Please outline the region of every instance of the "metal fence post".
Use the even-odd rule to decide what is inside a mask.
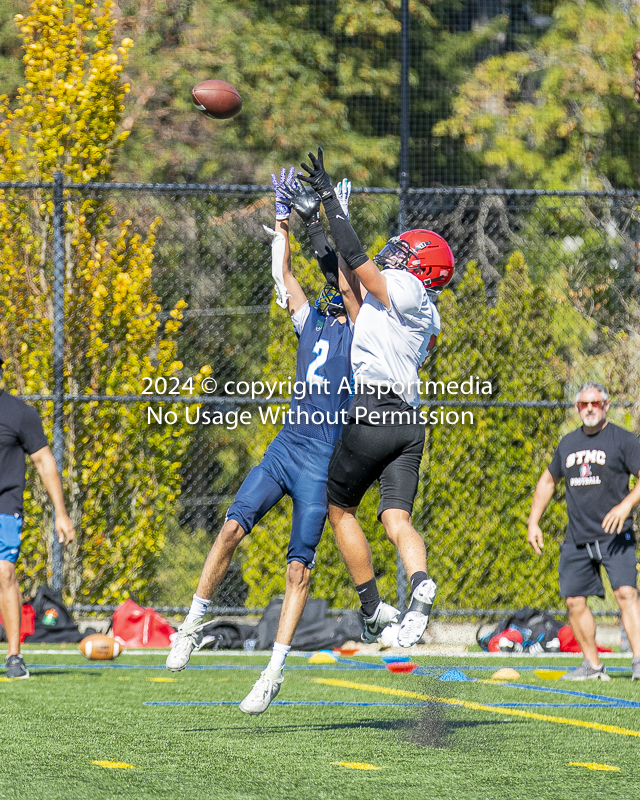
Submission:
[[[402,42],[401,57],[401,100],[400,151],[399,160],[400,172],[399,179],[400,187],[399,210],[399,233],[406,229],[408,220],[408,191],[410,182],[409,173],[409,150],[410,102],[409,79],[410,51],[410,23],[409,4],[408,0],[402,0],[401,7]],[[399,552],[396,559],[396,578],[397,600],[400,609],[405,607],[407,599],[406,585],[407,577]]]
[[[54,375],[53,422],[53,455],[62,481],[64,454],[64,431],[63,414],[64,392],[64,368],[65,260],[64,237],[65,219],[63,195],[64,183],[63,172],[55,171],[54,178],[53,246],[53,264],[54,268],[53,291],[53,371]],[[62,548],[53,528],[52,533],[52,588],[56,591],[62,592]]]
[[[401,39],[401,105],[400,126],[399,183],[400,187],[399,210],[399,232],[406,230],[408,223],[408,192],[410,184],[409,163],[410,115],[410,92],[409,79],[410,57],[410,23],[409,4],[408,0],[402,0],[401,7],[401,24],[402,28]]]

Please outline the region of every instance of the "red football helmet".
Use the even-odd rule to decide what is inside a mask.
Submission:
[[[451,280],[454,270],[454,258],[451,250],[444,238],[432,231],[424,229],[414,229],[393,237],[373,259],[377,266],[390,268],[405,269],[417,277],[430,292],[439,293]]]

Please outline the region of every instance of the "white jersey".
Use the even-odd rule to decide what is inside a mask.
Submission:
[[[411,406],[417,407],[420,401],[418,370],[426,359],[430,343],[440,333],[440,320],[438,312],[422,283],[412,274],[404,270],[386,268],[381,274],[385,277],[391,306],[388,310],[380,301],[368,293],[356,319],[352,351],[353,372],[356,385],[361,384],[392,387],[392,391],[399,395]]]

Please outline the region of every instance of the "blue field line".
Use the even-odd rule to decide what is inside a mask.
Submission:
[[[618,703],[630,708],[640,708],[640,702],[622,699],[617,697],[605,696],[591,693],[574,691],[567,689],[556,689],[549,687],[545,687],[534,685],[522,684],[510,682],[503,684],[505,687],[512,688],[526,689],[546,693],[560,694],[601,701],[602,705],[613,702]]]
[[[354,659],[347,659],[340,657],[334,656],[339,665],[347,665],[354,669],[372,669],[389,671],[385,662],[381,664],[373,662],[366,662]],[[423,677],[435,677],[435,673],[431,672],[431,668],[429,668],[420,666],[409,674],[422,676]],[[445,671],[449,668],[444,668]]]
[[[556,689],[549,687],[508,682],[503,685],[507,687],[526,689],[544,693],[562,694],[600,701],[600,703],[593,704],[593,707],[604,707],[613,703],[618,708],[640,708],[640,702],[621,699],[584,692],[573,691],[568,689]],[[436,677],[435,673],[448,671],[452,667],[442,667],[436,666],[424,667],[420,666],[410,674],[422,677]],[[349,661],[353,666],[367,664],[361,661],[338,658],[340,664]],[[471,671],[478,668],[474,666],[454,667],[461,672],[464,668]],[[480,667],[479,669],[497,671],[493,667]],[[613,669],[628,671],[625,667],[619,668],[607,668],[608,670]],[[524,668],[530,670],[542,668],[529,666]],[[385,670],[386,665],[379,665]],[[592,707],[591,704],[582,707]]]
[[[420,666],[411,674],[416,675],[427,676],[431,673],[445,672],[454,669],[461,671],[465,670],[474,671],[488,671],[495,672],[499,668],[495,665],[489,666],[479,666],[475,665],[450,666],[452,665],[442,666],[438,665]],[[519,671],[528,671],[558,669],[552,665],[544,666],[527,665],[511,667]],[[354,659],[344,659],[340,657],[334,656],[339,664],[348,664],[364,668],[370,663]],[[607,672],[631,672],[631,665],[628,667],[607,666]],[[369,666],[378,669],[386,669],[386,664],[373,664]]]
[[[375,663],[360,662],[346,663],[341,660],[335,664],[291,665],[285,664],[285,669],[290,670],[311,670],[315,669],[344,670],[379,670],[380,668],[385,669],[385,666]]]
[[[383,663],[373,662],[367,662],[356,659],[338,657],[338,656],[332,654],[338,664],[350,665],[353,668],[372,668],[378,670],[385,670],[387,666]]]
[[[633,709],[634,707],[616,699],[615,701],[598,703],[483,703],[482,705],[498,708],[568,708],[624,708]]]
[[[396,702],[365,702],[343,701],[319,701],[273,701],[270,706],[332,706],[355,707],[425,707],[431,704],[427,702],[404,703]],[[483,705],[493,708],[562,708],[566,709],[577,708],[628,708],[628,706],[615,703],[560,703],[556,704],[548,703],[484,703]],[[142,704],[148,706],[236,706],[240,705],[240,701],[147,701]]]
[[[94,669],[139,670],[155,670],[168,671],[164,665],[111,664],[95,663],[74,665],[62,664],[27,664],[28,669],[39,670],[52,669],[71,670]],[[378,664],[368,665],[364,663],[357,667],[349,665],[333,664],[307,665],[285,665],[286,671],[334,670],[361,670],[380,669]],[[242,670],[263,671],[265,663],[258,665],[190,665],[185,668],[188,670]]]
[[[383,702],[328,701],[319,700],[317,701],[274,701],[269,706],[332,706],[377,707],[424,707],[430,704],[425,702],[413,703]],[[146,701],[142,705],[151,706],[231,706],[240,705],[240,701]]]
[[[508,683],[502,684],[507,688],[515,688],[532,690],[537,692],[559,694],[600,701],[602,708],[607,704],[615,703],[617,707],[640,708],[640,702],[590,693],[543,686],[514,683]],[[162,665],[149,665],[89,663],[80,665],[52,664],[29,664],[28,668],[35,671],[55,669],[66,670],[146,670],[166,672],[166,667]],[[332,671],[381,669],[386,670],[385,666],[381,664],[339,659],[341,663],[314,665],[286,665],[285,670],[290,671],[307,671],[312,670]],[[214,665],[188,665],[186,670],[211,670],[215,671],[230,670],[261,671],[265,665],[229,665],[218,664]],[[426,668],[420,667],[411,674],[423,677],[431,676]],[[442,669],[438,667],[429,669]]]
[[[167,672],[167,668],[163,665],[150,665],[98,663],[92,663],[75,665],[59,664],[27,664],[28,670],[45,670],[50,669],[73,670],[94,670],[99,669],[106,670],[154,670]],[[261,670],[265,666],[241,665],[221,665],[200,665],[196,666],[190,665],[185,668],[189,670]],[[308,669],[305,665],[304,669]]]
[[[431,671],[431,668],[419,667],[409,674],[422,677],[438,677],[438,673]],[[469,680],[475,680],[473,677]]]
[[[479,666],[475,665],[449,666],[434,665],[427,668],[436,671],[446,671],[453,668],[461,670],[480,671],[489,671],[494,672],[503,667],[495,665],[487,666]],[[522,666],[509,664],[508,666],[518,671],[533,671],[540,670],[542,671],[564,669],[568,672],[572,670],[565,665],[560,666],[551,664],[547,665],[528,665]],[[611,666],[607,665],[607,672],[632,672],[631,663],[628,667],[622,666]]]

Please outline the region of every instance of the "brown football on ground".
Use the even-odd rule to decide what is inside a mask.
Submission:
[[[217,120],[228,119],[237,115],[242,107],[242,101],[238,92],[232,85],[221,80],[207,80],[194,87],[191,93],[193,101],[197,109],[207,116]]]
[[[79,644],[79,649],[88,659],[95,660],[110,660],[116,658],[121,652],[120,644],[113,638],[104,634],[98,634],[87,635]]]

